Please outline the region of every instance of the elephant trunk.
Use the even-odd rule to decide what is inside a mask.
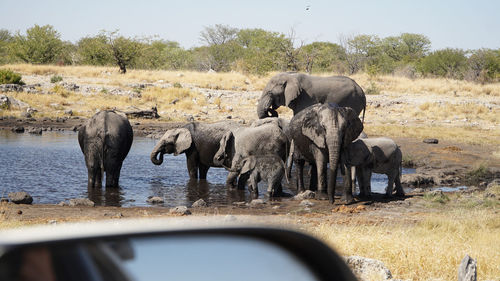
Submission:
[[[278,114],[274,108],[272,108],[273,102],[272,96],[269,94],[263,94],[259,101],[257,108],[257,114],[260,120],[261,119],[268,117],[278,117]]]
[[[328,174],[328,187],[327,189],[330,203],[334,204],[334,199],[336,186],[336,182],[337,170],[339,163],[340,158],[340,154],[341,138],[338,136],[331,136],[327,138],[327,143],[329,155],[329,165],[330,163]]]
[[[162,146],[161,142],[157,144],[153,150],[150,156],[150,158],[153,164],[157,165],[161,165],[163,162],[163,155]],[[160,154],[160,155],[159,159],[157,159],[158,154]]]

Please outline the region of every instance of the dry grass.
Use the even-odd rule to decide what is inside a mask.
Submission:
[[[453,142],[468,144],[473,144],[500,145],[500,131],[493,129],[487,130],[471,127],[448,127],[435,125],[425,126],[411,126],[396,124],[370,124],[365,126],[364,131],[370,136],[382,136],[401,137],[422,139],[429,138],[436,138]]]
[[[495,210],[489,209],[476,210],[472,209],[459,209],[440,213],[425,214],[425,218],[416,224],[394,224],[390,222],[385,222],[381,224],[367,225],[357,222],[345,225],[330,224],[324,223],[314,229],[313,233],[333,246],[344,256],[357,255],[382,260],[391,271],[394,278],[416,280],[456,280],[457,270],[461,260],[467,253],[478,260],[478,280],[498,280],[500,273],[500,216]]]

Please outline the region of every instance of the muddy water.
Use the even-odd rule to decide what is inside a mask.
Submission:
[[[210,168],[206,181],[189,181],[184,155],[179,156],[165,155],[164,163],[160,166],[153,165],[150,161],[149,156],[155,144],[155,140],[136,137],[121,170],[120,185],[120,190],[104,189],[87,190],[87,172],[82,154],[79,147],[76,133],[46,132],[42,135],[16,134],[3,130],[0,134],[0,196],[7,197],[8,192],[19,191],[26,191],[32,195],[35,203],[56,204],[64,200],[79,197],[88,197],[98,205],[121,206],[148,206],[146,199],[150,196],[159,196],[165,199],[164,206],[190,205],[201,197],[211,205],[225,205],[240,201],[250,201],[249,191],[227,190],[224,186],[227,171],[220,168]],[[372,178],[372,191],[383,193],[386,185],[386,176],[374,174]],[[284,191],[289,194],[295,194],[295,190],[285,184]],[[415,170],[404,169],[403,173],[411,173]],[[266,190],[262,182],[258,190]]]

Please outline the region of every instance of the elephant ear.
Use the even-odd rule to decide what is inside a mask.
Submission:
[[[297,78],[293,76],[290,76],[287,80],[285,87],[285,90],[284,94],[285,98],[285,104],[288,108],[290,104],[290,103],[294,101],[300,94],[300,87],[299,82]]]
[[[345,125],[344,136],[343,140],[344,146],[346,146],[353,142],[361,133],[363,129],[363,125],[361,121],[352,108],[346,107],[347,108],[343,108],[343,115],[346,121]]]
[[[176,136],[175,146],[175,150],[174,155],[177,156],[177,155],[182,153],[190,147],[192,143],[192,139],[191,134],[189,130],[184,128],[181,128],[176,130],[177,138]]]
[[[240,174],[244,174],[248,172],[249,172],[255,168],[256,164],[256,158],[252,156],[250,157],[248,157],[243,160],[242,168],[240,172]]]
[[[231,145],[233,142],[234,136],[232,132],[230,131],[226,133],[221,140],[221,144],[219,145],[223,146],[224,152],[224,158],[225,160],[227,156],[230,155]]]
[[[316,110],[308,110],[305,114],[303,123],[301,128],[302,134],[310,139],[314,144],[320,148],[326,148],[325,136],[326,130],[321,124],[319,117]]]

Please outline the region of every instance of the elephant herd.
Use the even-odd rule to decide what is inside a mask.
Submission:
[[[209,167],[223,167],[229,171],[225,185],[231,188],[244,188],[247,182],[249,190],[254,198],[258,197],[258,181],[267,181],[267,195],[279,197],[283,190],[281,184],[284,176],[288,182],[292,168],[292,163],[296,164],[297,191],[305,191],[303,169],[306,162],[312,167],[309,189],[316,190],[316,199],[329,199],[333,204],[338,168],[344,176],[343,201],[349,202],[353,201],[352,187],[353,179],[357,179],[360,187],[360,196],[370,196],[370,178],[372,172],[388,174],[387,196],[392,196],[392,184],[396,184],[396,196],[405,195],[400,183],[401,169],[401,150],[390,138],[362,138],[363,122],[358,116],[366,107],[366,97],[360,86],[350,78],[340,76],[318,77],[292,72],[277,74],[268,82],[257,105],[258,120],[247,126],[229,120],[210,124],[197,122],[188,123],[182,127],[166,131],[149,155],[153,164],[162,165],[164,154],[185,154],[190,179],[206,179]],[[78,138],[88,171],[88,188],[101,187],[103,174],[106,173],[106,187],[117,187],[122,164],[130,149],[133,138],[132,128],[125,115],[114,111],[100,111],[79,129]],[[276,109],[283,105],[293,109],[293,116],[289,121],[279,117]]]

